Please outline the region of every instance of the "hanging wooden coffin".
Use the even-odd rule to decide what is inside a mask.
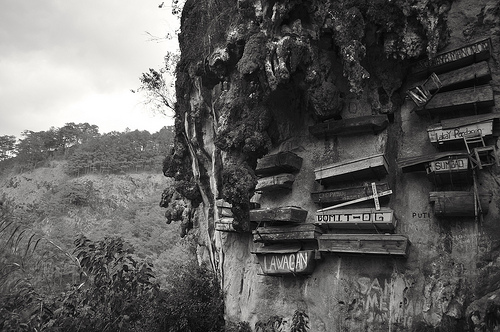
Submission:
[[[444,217],[474,217],[482,211],[483,214],[487,214],[489,207],[489,203],[491,200],[491,195],[487,194],[479,194],[480,206],[476,206],[474,194],[473,192],[465,191],[441,191],[439,192],[429,192],[429,198],[430,202],[433,206],[434,215]]]
[[[295,226],[279,226],[259,227],[253,231],[253,238],[254,242],[275,243],[291,242],[304,241],[315,241],[318,236],[322,233],[320,228],[313,224],[302,224]]]
[[[300,245],[295,246],[290,244],[284,245],[279,244],[277,245],[270,245],[259,248],[258,250],[254,252],[257,256],[262,270],[265,275],[273,276],[292,275],[307,275],[313,273],[315,266],[315,250],[300,250]]]
[[[463,88],[476,85],[480,85],[488,83],[491,79],[491,72],[487,61],[483,61],[478,63],[445,73],[439,75],[439,79],[441,83],[441,86],[439,90],[441,93],[447,91]],[[413,85],[414,86],[421,86],[425,81],[423,80]],[[430,87],[429,91],[433,92],[436,90]]]
[[[450,183],[461,183],[471,181],[471,172],[469,168],[469,164],[468,153],[464,151],[451,151],[412,157],[409,157],[398,159],[398,166],[402,169],[403,173],[416,172],[426,172],[430,180],[439,185]]]
[[[428,174],[433,173],[433,174],[456,173],[462,172],[468,170],[468,157],[456,157],[451,159],[439,160],[430,162],[427,170]]]
[[[388,174],[388,164],[384,155],[381,154],[371,156],[349,161],[327,165],[314,170],[315,174],[315,180],[323,184],[331,184],[337,182],[341,182],[365,179],[369,178],[374,179],[380,179],[384,177]]]
[[[465,46],[438,54],[431,59],[426,59],[419,61],[412,65],[410,71],[412,75],[416,76],[423,75],[427,76],[431,73],[434,72],[438,74],[466,66],[471,64],[489,59],[491,52],[491,42],[490,37]]]
[[[479,133],[484,137],[493,135],[493,128],[494,120],[500,118],[500,115],[495,113],[489,113],[487,114],[477,115],[446,120],[442,120],[440,123],[427,127],[428,135],[431,143],[437,146],[450,143],[462,143],[464,135],[468,134]]]
[[[470,168],[469,170],[469,161],[468,157],[462,157],[458,158],[452,158],[444,160],[439,160],[428,163],[427,174],[429,179],[438,185],[451,184],[468,183],[472,182],[472,173]]]
[[[293,183],[295,180],[295,176],[292,174],[281,174],[262,178],[259,179],[255,190],[259,192],[267,192],[281,190],[291,190]]]
[[[288,152],[280,152],[276,154],[268,155],[258,160],[257,166],[255,172],[256,175],[261,176],[265,176],[274,175],[282,173],[291,173],[299,171],[302,165],[302,158],[296,155],[295,153],[287,151]]]
[[[446,151],[448,152],[443,152],[410,157],[400,158],[397,162],[403,173],[418,172],[429,172],[429,167],[434,172],[446,170],[462,169],[465,165],[461,162],[457,161],[468,157],[468,153],[465,151]]]
[[[328,205],[350,201],[356,200],[365,197],[369,196],[373,194],[371,186],[368,184],[364,186],[360,186],[327,190],[316,192],[311,193],[311,197],[314,202],[320,204],[324,205]],[[389,185],[386,183],[376,183],[377,192],[381,192],[389,190]]]
[[[371,133],[376,134],[384,130],[388,124],[388,119],[386,115],[372,115],[338,120],[331,120],[321,123],[309,127],[309,131],[312,135],[317,137],[334,136],[353,135],[365,133]]]
[[[323,252],[351,254],[368,254],[381,255],[408,256],[409,241],[406,236],[398,234],[323,234],[318,239],[319,251]]]
[[[301,223],[305,222],[308,212],[307,210],[304,210],[298,207],[292,207],[288,207],[266,208],[262,209],[258,209],[250,210],[250,221],[255,222],[280,222]]]
[[[357,209],[335,209],[323,212],[316,213],[315,220],[316,225],[329,229],[352,229],[375,230],[393,231],[397,223],[395,219],[393,210],[388,208],[382,208],[378,210],[370,208],[359,208]]]
[[[427,114],[436,115],[442,112],[449,111],[465,110],[470,109],[472,114],[476,108],[479,108],[492,106],[495,104],[493,90],[490,85],[484,85],[473,87],[445,92],[436,94],[426,105],[425,108],[415,110],[417,114]]]

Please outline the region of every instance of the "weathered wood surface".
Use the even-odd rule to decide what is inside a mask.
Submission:
[[[250,221],[255,222],[282,222],[301,223],[305,222],[308,212],[307,210],[304,210],[298,207],[289,207],[282,207],[270,208],[258,209],[250,210]]]
[[[430,162],[427,170],[428,174],[434,174],[439,175],[437,174],[452,173],[460,173],[468,171],[468,167],[469,165],[468,161],[468,157],[462,157],[460,158],[452,158],[444,160],[439,160]]]
[[[397,160],[398,166],[401,169],[403,173],[418,172],[424,172],[428,170],[429,164],[437,162],[441,163],[449,161],[453,163],[453,160],[461,159],[469,157],[467,151],[450,151],[448,152],[443,152],[431,154],[410,157],[400,158]],[[435,164],[435,168],[439,168],[439,164]]]
[[[492,113],[481,114],[462,117],[442,120],[434,126],[439,126],[443,129],[454,129],[462,126],[471,124],[484,122],[490,120],[495,120],[500,119],[500,113],[496,112],[490,112]]]
[[[424,108],[415,110],[417,114],[428,114],[435,115],[446,111],[469,110],[473,111],[477,108],[488,107],[494,105],[494,96],[492,87],[489,85],[479,86],[439,93],[434,96]]]
[[[366,185],[353,187],[327,190],[316,192],[311,193],[312,200],[316,203],[321,204],[332,204],[341,203],[358,199],[372,195],[373,193],[371,185],[368,182]],[[376,183],[377,192],[381,192],[389,190],[389,185],[386,183]]]
[[[408,238],[406,236],[397,234],[323,234],[318,239],[319,251],[335,253],[356,254],[365,254],[388,255],[406,256],[408,254],[409,242]]]
[[[469,161],[468,157],[464,157],[460,158],[455,158],[451,159],[434,161],[429,163],[428,167],[427,172],[429,179],[437,185],[452,184],[468,183],[472,183],[472,171],[469,167]]]
[[[312,135],[317,137],[334,136],[353,135],[365,133],[371,133],[376,134],[384,130],[387,126],[389,121],[386,115],[371,115],[367,116],[364,116],[339,120],[331,120],[311,126],[309,127],[309,131]]]
[[[378,210],[370,208],[359,208],[357,209],[335,209],[323,212],[316,213],[315,220],[315,224],[327,229],[335,229],[339,228],[348,229],[359,229],[382,230],[394,230],[396,223],[393,210],[388,208],[382,208]]]
[[[295,226],[281,226],[263,227],[259,227],[253,231],[253,242],[276,243],[288,242],[301,241],[308,241],[315,240],[322,233],[321,229],[317,226],[313,224],[302,224]]]
[[[316,261],[315,260],[315,250],[299,250],[290,247],[289,249],[285,246],[281,246],[281,248],[275,249],[275,245],[261,248],[254,253],[257,255],[262,270],[265,275],[285,275],[289,274],[298,275],[304,275],[311,274],[314,270]]]
[[[221,199],[217,199],[219,200],[216,200],[216,205],[218,212],[219,217],[233,217],[232,209],[232,205],[229,203],[228,203]]]
[[[238,232],[234,227],[234,219],[230,217],[224,217],[215,221],[215,229],[216,231],[227,232]]]
[[[490,37],[465,46],[445,52],[440,53],[431,59],[424,59],[413,64],[410,69],[411,74],[415,76],[429,75],[430,73],[434,72],[438,74],[445,72],[475,63],[489,59],[491,55],[491,42]]]
[[[480,132],[483,137],[493,135],[493,126],[496,119],[500,118],[500,114],[496,113],[489,113],[487,114],[477,115],[453,119],[447,120],[443,120],[439,123],[429,126],[427,130],[430,141],[433,145],[438,145],[446,143],[454,143],[458,141],[463,141],[464,135]]]
[[[256,169],[255,174],[259,176],[265,176],[274,175],[282,173],[291,173],[299,171],[302,165],[302,158],[298,156],[292,152],[287,151],[285,152],[280,152],[276,154],[268,155],[258,160]]]
[[[463,88],[476,85],[480,85],[488,83],[492,79],[490,68],[486,60],[478,63],[445,73],[443,73],[438,76],[441,83],[440,93],[455,89]],[[426,80],[422,80],[412,85],[412,87],[421,86]],[[436,91],[435,87],[428,90],[432,92]]]
[[[272,176],[259,179],[255,190],[259,192],[265,192],[281,190],[290,190],[296,177],[292,174],[280,174]]]
[[[433,211],[436,216],[449,217],[472,217],[476,216],[476,212],[475,197],[473,192],[465,191],[442,191],[438,192],[429,192],[429,200],[433,206]],[[487,214],[489,207],[489,203],[491,200],[491,195],[487,194],[480,194],[479,196],[481,204],[481,209],[483,214]]]
[[[327,165],[314,170],[315,174],[315,180],[322,184],[326,184],[371,178],[380,180],[388,174],[388,163],[383,154],[376,155],[349,161]]]

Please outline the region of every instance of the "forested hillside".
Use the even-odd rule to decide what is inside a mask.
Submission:
[[[87,331],[118,330],[155,330],[192,323],[191,310],[197,310],[198,300],[203,295],[208,302],[217,299],[218,285],[209,273],[197,266],[195,255],[196,245],[191,236],[180,238],[181,226],[177,223],[168,223],[159,204],[163,191],[171,186],[171,180],[162,174],[161,163],[172,143],[172,128],[164,127],[160,132],[152,134],[146,131],[132,131],[99,134],[96,126],[69,124],[62,128],[39,132],[26,131],[17,143],[13,137],[2,136],[3,143],[0,165],[0,325],[1,331],[63,331],[79,329]],[[212,302],[215,317],[219,316],[222,306]]]

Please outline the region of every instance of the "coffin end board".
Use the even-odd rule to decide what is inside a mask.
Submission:
[[[407,257],[410,243],[407,237],[402,235],[396,234],[323,234],[318,239],[319,251],[340,254],[361,254],[384,255]]]
[[[451,168],[463,168],[463,162],[455,162],[455,160],[463,160],[468,158],[468,153],[464,149],[459,151],[453,151],[430,154],[409,157],[401,158],[397,160],[398,167],[402,170],[403,173],[418,172],[425,172],[429,173],[429,169],[440,171]],[[459,167],[452,167],[457,166]]]
[[[234,219],[232,218],[221,218],[215,222],[215,229],[216,231],[225,232],[234,232],[239,233],[239,232],[234,226]]]
[[[471,183],[472,181],[472,172],[469,166],[469,161],[468,156],[459,156],[455,155],[445,159],[429,162],[426,169],[429,180],[430,180],[438,185],[448,184]]]
[[[272,243],[300,242],[309,241],[316,241],[317,237],[323,233],[320,228],[313,224],[303,224],[296,226],[281,226],[263,227],[259,227],[253,231],[253,242]]]
[[[219,216],[220,217],[233,217],[232,206],[231,204],[221,199],[217,199],[219,200],[216,200],[216,205]]]
[[[495,121],[498,117],[498,114],[494,113],[480,115],[463,117],[450,120],[442,121],[439,123],[429,126],[427,130],[430,142],[434,145],[438,147],[444,144],[450,145],[462,145],[465,149],[464,135],[476,133],[480,133],[484,137],[488,137],[493,135],[493,126]]]
[[[221,217],[214,222],[214,227],[216,231],[224,232],[245,233],[249,233],[257,227],[257,225],[248,221],[240,222],[236,222],[234,218],[230,217]]]
[[[397,223],[396,219],[394,217],[394,210],[387,208],[382,208],[378,210],[371,208],[360,208],[356,209],[333,209],[328,211],[316,213],[315,220],[316,225],[326,229],[349,229],[381,231],[393,231]]]
[[[429,201],[433,207],[433,211],[436,216],[443,217],[476,217],[476,210],[479,213],[478,207],[475,202],[475,195],[473,192],[463,191],[443,191],[439,192],[429,192]],[[479,200],[481,205],[480,207],[483,214],[487,214],[489,209],[489,204],[491,200],[491,194],[479,194]]]

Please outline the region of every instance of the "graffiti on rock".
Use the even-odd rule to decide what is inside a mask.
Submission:
[[[411,312],[413,312],[413,305],[408,299],[407,294],[408,288],[404,279],[399,275],[390,279],[361,277],[354,281],[345,281],[344,289],[346,300],[338,302],[342,316],[343,316],[341,325],[350,329],[376,330],[380,327],[389,325],[403,327],[411,326],[412,321]]]

